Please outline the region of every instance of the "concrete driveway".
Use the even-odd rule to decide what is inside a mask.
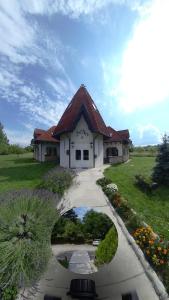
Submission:
[[[39,291],[33,299],[42,300],[45,294],[49,294],[59,296],[63,299],[71,299],[66,294],[69,288],[71,279],[78,278],[90,278],[96,281],[96,289],[100,299],[122,300],[121,295],[130,291],[136,290],[140,300],[158,300],[159,298],[156,293],[152,284],[145,273],[145,270],[142,266],[131,246],[128,242],[125,235],[118,224],[117,220],[113,211],[108,204],[107,199],[99,186],[96,185],[96,180],[103,176],[103,168],[96,169],[82,170],[78,170],[74,185],[69,190],[57,207],[63,212],[73,207],[86,206],[94,207],[108,215],[114,223],[118,232],[118,248],[116,254],[111,263],[100,268],[98,273],[84,275],[75,274],[63,268],[57,261],[54,256],[51,260],[48,269],[39,283],[38,287]]]

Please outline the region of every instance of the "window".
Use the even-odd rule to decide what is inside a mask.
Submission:
[[[52,148],[51,147],[47,147],[46,150],[46,154],[47,156],[51,156],[52,154]]]
[[[76,160],[81,160],[81,150],[76,150]]]
[[[107,147],[106,154],[107,152],[107,157],[112,156],[118,156],[118,149],[115,147],[109,147],[108,149]]]
[[[83,150],[83,160],[89,160],[89,150]]]

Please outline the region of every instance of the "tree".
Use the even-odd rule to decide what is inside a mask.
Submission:
[[[4,128],[1,122],[0,123],[0,145],[8,145],[9,143],[9,141],[6,134],[3,129],[4,129]]]
[[[4,128],[1,122],[0,123],[0,154],[8,154],[9,142],[7,137],[3,129]]]
[[[77,222],[78,216],[75,212],[74,209],[72,209],[68,210],[68,211],[64,213],[63,217],[70,220],[75,223]]]
[[[77,224],[71,221],[67,221],[65,226],[65,230],[63,235],[66,239],[70,240],[77,241],[84,238],[83,232],[81,231],[81,227]]]
[[[89,210],[85,215],[83,219],[84,228],[84,232],[90,235],[92,239],[99,238],[99,239],[103,239],[105,236],[107,232],[111,227],[112,226],[112,222],[108,216],[106,214],[94,211],[95,210]]]
[[[169,136],[168,136],[165,134],[163,138],[163,142],[159,147],[159,149],[156,160],[156,165],[154,168],[152,177],[154,181],[160,184],[166,185],[169,186]]]
[[[51,195],[43,192],[40,194],[34,191],[16,191],[3,195],[1,193],[0,216],[0,288],[4,289],[5,287],[9,286],[24,287],[33,283],[38,279],[46,268],[48,262],[51,255],[51,249],[50,245],[51,233],[56,215],[54,205],[50,199]]]

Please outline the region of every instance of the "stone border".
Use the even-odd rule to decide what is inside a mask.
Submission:
[[[160,300],[169,300],[169,297],[163,284],[159,278],[156,273],[145,258],[143,253],[139,246],[136,243],[134,239],[130,234],[127,229],[123,221],[119,215],[117,213],[114,208],[111,204],[106,195],[105,195],[107,203],[111,210],[113,214],[117,221],[117,222],[125,236],[129,244],[132,248],[140,262],[146,274],[154,288],[154,289]]]

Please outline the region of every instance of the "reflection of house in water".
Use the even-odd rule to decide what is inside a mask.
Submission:
[[[96,106],[84,85],[81,85],[66,109],[57,125],[52,127],[46,131],[39,129],[35,129],[34,134],[34,139],[31,141],[34,146],[34,158],[40,161],[56,160],[56,159],[60,161],[60,165],[67,168],[88,168],[99,167],[103,165],[103,163],[115,163],[128,161],[129,155],[129,146],[130,142],[129,137],[129,131],[125,130],[117,131],[109,126],[106,126]]]

